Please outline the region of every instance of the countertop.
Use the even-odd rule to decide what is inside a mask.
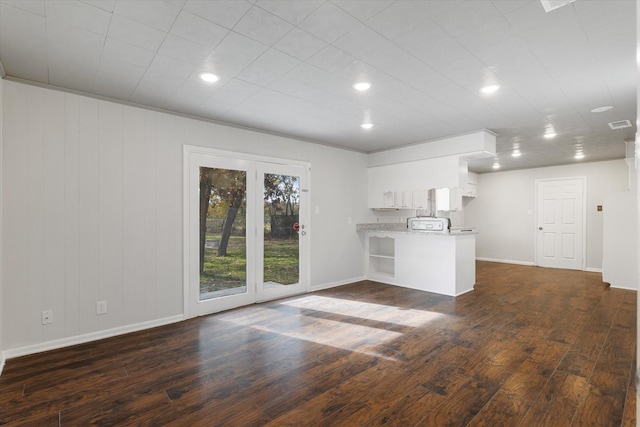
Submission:
[[[356,232],[386,232],[397,233],[414,234],[428,236],[458,236],[478,234],[477,232],[463,232],[459,233],[437,232],[412,231],[407,228],[406,224],[402,223],[362,223],[360,224],[356,224]]]

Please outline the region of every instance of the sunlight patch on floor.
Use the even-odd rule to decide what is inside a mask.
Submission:
[[[419,327],[439,319],[446,316],[445,314],[422,310],[410,309],[394,306],[329,297],[316,295],[311,295],[292,300],[284,301],[281,304],[299,308],[327,312],[339,315],[362,318],[374,321],[384,322],[413,327]]]
[[[296,322],[298,325],[282,324],[281,326],[257,323],[252,319],[235,318],[229,321],[262,331],[279,334],[287,337],[365,354],[372,356],[389,360],[396,360],[387,354],[381,353],[381,345],[399,338],[404,334],[383,329],[353,324],[339,321],[310,317],[306,317],[304,322]]]

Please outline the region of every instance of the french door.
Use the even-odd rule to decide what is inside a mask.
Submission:
[[[190,317],[211,313],[261,301],[300,293],[308,290],[308,166],[300,163],[291,163],[278,159],[259,160],[251,157],[233,157],[233,153],[217,152],[185,146],[185,313]]]

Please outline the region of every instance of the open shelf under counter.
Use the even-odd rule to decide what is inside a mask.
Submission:
[[[451,296],[457,296],[473,290],[475,282],[475,241],[476,233],[444,234],[413,232],[406,230],[382,228],[389,224],[385,224],[368,230],[357,230],[366,233],[366,251],[368,269],[367,276],[370,280],[375,280],[386,283]]]

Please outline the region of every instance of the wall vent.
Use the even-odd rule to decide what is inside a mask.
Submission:
[[[619,120],[621,121],[617,121],[609,123],[608,122],[609,127],[613,130],[628,128],[632,126],[630,121],[628,120]]]
[[[548,13],[567,4],[572,3],[576,0],[540,0],[543,7],[546,13]]]

